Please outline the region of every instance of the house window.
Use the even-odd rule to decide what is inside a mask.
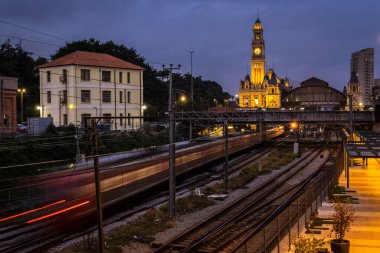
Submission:
[[[127,82],[129,85],[130,81],[130,72],[127,72]]]
[[[123,74],[122,76],[122,72],[119,72],[119,83],[122,83],[123,79],[122,81]]]
[[[131,103],[131,94],[129,90],[127,93],[127,103]]]
[[[67,114],[63,114],[63,121],[64,125],[68,125],[68,115]]]
[[[63,83],[67,83],[67,71],[68,70],[64,69],[62,71],[62,79],[63,77],[62,81]]]
[[[123,126],[123,118],[120,118],[120,126]],[[123,117],[123,115],[124,114],[120,113],[120,117]]]
[[[106,124],[111,124],[111,114],[109,113],[105,113],[104,112],[103,117],[105,117],[105,119],[103,119],[103,123]]]
[[[91,94],[90,90],[81,90],[81,103],[90,103],[91,101]]]
[[[51,72],[49,71],[47,71],[47,82],[51,82]]]
[[[59,91],[59,94],[60,102],[62,105],[66,105],[67,103],[67,90],[62,90],[64,91]]]
[[[105,103],[111,103],[111,91],[109,91],[103,90],[102,93],[102,102]]]
[[[102,71],[102,81],[105,82],[111,82],[111,71]]]
[[[119,99],[120,103],[123,103],[123,91],[119,91]]]
[[[131,117],[130,119],[131,115],[130,112],[129,114],[128,112],[128,126],[131,126]]]
[[[47,91],[47,103],[49,103],[50,105],[51,101],[51,91]]]
[[[81,81],[90,81],[90,70],[88,69],[81,69]]]

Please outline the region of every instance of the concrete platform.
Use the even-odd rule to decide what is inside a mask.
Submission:
[[[351,244],[350,253],[380,253],[380,159],[372,158],[368,160],[368,165],[365,169],[361,166],[355,166],[350,168],[350,187],[348,190],[355,191],[346,193],[357,199],[358,204],[354,204],[358,217],[353,224],[351,231],[346,234],[346,239],[350,240]],[[324,203],[318,210],[318,216],[321,218],[328,218],[333,212],[332,205],[329,203]],[[331,238],[332,240],[334,235],[331,235],[329,230],[322,230],[321,235],[316,235],[316,237],[322,237],[327,239]],[[339,180],[339,185],[346,187],[346,179],[343,172]],[[323,225],[326,227],[329,225]]]

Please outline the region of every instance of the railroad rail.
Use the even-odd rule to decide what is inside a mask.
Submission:
[[[292,191],[297,187],[291,186],[285,184],[288,180],[296,175],[301,171],[322,152],[326,150],[327,146],[320,146],[313,151],[311,155],[303,157],[286,169],[282,171],[280,175],[274,175],[271,179],[252,189],[245,195],[203,222],[185,232],[159,248],[154,252],[215,252],[226,241],[235,241],[237,236],[244,232],[250,224],[257,224],[275,210],[276,205],[269,205],[269,203],[281,203],[281,199],[286,199]],[[261,205],[264,202],[266,206]]]

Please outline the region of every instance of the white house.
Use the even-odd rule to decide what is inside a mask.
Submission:
[[[53,121],[56,126],[72,124],[77,125],[84,123],[83,117],[128,117],[124,119],[101,119],[102,124],[110,124],[112,129],[125,129],[138,128],[143,122],[143,110],[143,68],[110,55],[101,53],[80,51],[76,51],[45,64],[39,66],[40,76],[40,111],[41,117],[52,117]]]

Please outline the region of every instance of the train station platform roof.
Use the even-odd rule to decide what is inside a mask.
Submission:
[[[361,141],[357,141],[349,142],[346,143],[346,149],[349,156],[353,158],[380,158],[380,133],[371,132],[367,131],[359,131],[355,133],[360,137]]]

